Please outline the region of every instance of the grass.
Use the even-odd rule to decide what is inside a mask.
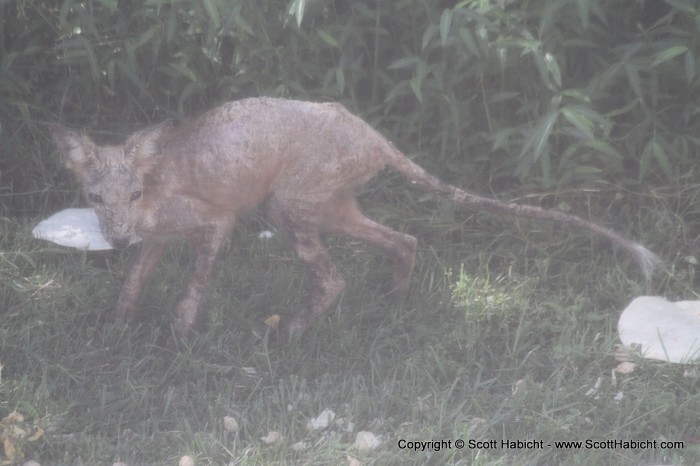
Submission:
[[[633,297],[646,293],[693,299],[694,267],[682,251],[692,248],[692,223],[662,221],[683,216],[647,201],[634,209],[628,206],[608,207],[591,211],[590,216],[619,226],[629,224],[660,235],[629,233],[670,258],[651,286],[645,284],[631,262],[599,241],[544,225],[455,211],[447,204],[418,195],[396,196],[399,202],[384,202],[385,188],[369,191],[363,200],[373,218],[420,237],[420,250],[410,296],[398,304],[380,293],[390,268],[384,258],[359,243],[329,237],[328,242],[350,285],[328,315],[298,343],[276,348],[266,345],[265,318],[276,313],[288,315],[301,300],[305,275],[291,252],[276,237],[261,242],[255,233],[266,226],[255,218],[242,224],[224,253],[201,316],[202,333],[185,342],[173,339],[169,326],[191,254],[186,246],[171,249],[142,299],[140,319],[132,326],[111,322],[107,316],[133,252],[87,253],[67,250],[30,239],[29,229],[37,218],[4,218],[0,224],[0,364],[0,419],[16,411],[24,417],[0,423],[5,449],[2,459],[17,463],[32,459],[44,464],[177,464],[187,454],[198,464],[348,464],[348,455],[366,464],[697,464],[700,459],[697,424],[700,401],[696,386],[698,373],[691,367],[643,362],[632,375],[614,375],[617,315]],[[683,440],[683,449],[500,448],[500,440]],[[408,450],[397,447],[399,441],[453,440],[498,441],[498,448]],[[359,431],[370,431],[381,439],[379,448],[363,452],[352,446]],[[308,422],[327,408],[335,411],[336,419],[327,428],[308,430]],[[239,432],[231,433],[223,428],[225,415],[238,420]],[[261,439],[273,431],[281,434],[280,442],[268,445]],[[665,236],[682,239],[669,245],[658,239]]]

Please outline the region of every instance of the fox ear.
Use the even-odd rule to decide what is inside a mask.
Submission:
[[[64,164],[68,169],[78,174],[84,173],[86,166],[95,161],[95,145],[85,133],[78,133],[68,129],[59,125],[50,125],[49,130],[52,138],[61,153]]]
[[[147,172],[156,162],[156,158],[160,152],[160,145],[161,136],[172,128],[173,124],[171,120],[167,120],[157,125],[137,132],[127,139],[125,153],[128,158],[132,158],[137,165]]]

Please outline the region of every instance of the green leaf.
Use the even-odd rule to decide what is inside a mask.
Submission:
[[[317,29],[317,33],[322,40],[329,45],[333,47],[340,48],[340,45],[332,35],[322,29],[318,28],[320,29]]]
[[[169,68],[174,73],[168,73],[173,76],[178,77],[183,77],[193,82],[198,82],[197,76],[192,69],[189,68],[186,64],[177,62],[169,63]]]
[[[106,75],[108,80],[110,90],[115,88],[115,62],[114,60],[110,60],[107,64],[105,68]]]
[[[573,89],[564,90],[561,94],[564,96],[572,97],[572,98],[588,103],[591,101],[590,96],[587,92],[583,90]]]
[[[251,36],[255,36],[255,34],[252,28],[251,27],[245,20],[241,15],[235,15],[233,21],[236,27]]]
[[[572,106],[568,106],[561,109],[561,113],[564,115],[565,119],[575,126],[579,130],[585,134],[587,138],[593,139],[594,137],[593,131],[594,125],[593,121],[584,114],[578,111],[577,107]]]
[[[561,72],[559,67],[554,56],[550,53],[545,53],[543,58],[549,72],[557,86],[557,87],[561,87],[562,82],[561,77]]]
[[[97,62],[97,58],[93,46],[91,42],[82,38],[81,37],[81,42],[87,55],[90,67],[92,79],[95,81],[99,81],[99,68]]]
[[[528,172],[532,164],[538,160],[543,153],[559,114],[559,110],[554,110],[549,112],[546,116],[542,118],[538,124],[530,134],[519,156],[521,162],[516,173],[522,177]]]
[[[624,67],[628,81],[634,93],[639,99],[643,99],[642,87],[640,81],[637,67],[625,63]]]
[[[341,95],[344,93],[345,83],[345,77],[343,68],[339,66],[335,68],[336,82],[339,92]]]
[[[513,99],[521,96],[521,92],[495,92],[490,94],[487,100],[489,104],[493,104]]]
[[[416,57],[405,57],[394,61],[386,68],[390,70],[396,69],[412,68],[419,63],[421,63],[420,59]]]
[[[552,183],[551,174],[551,159],[549,151],[544,150],[539,157],[540,165],[542,172],[542,180],[545,187],[550,187]]]
[[[673,46],[663,51],[656,55],[656,57],[651,64],[650,67],[654,67],[660,64],[670,60],[684,53],[688,52],[688,46]]]
[[[593,150],[601,153],[607,155],[609,159],[614,159],[613,162],[617,164],[622,163],[623,159],[622,155],[614,148],[608,144],[602,141],[593,139],[583,142],[583,145]]]
[[[511,135],[515,132],[513,128],[504,128],[499,130],[498,130],[491,134],[490,137],[493,141],[492,151],[496,151],[503,148],[507,147],[510,143]]]
[[[212,24],[215,29],[219,29],[220,25],[220,21],[218,9],[212,0],[202,0],[204,7],[206,11],[207,15],[213,24]]]
[[[609,119],[634,111],[640,101],[635,99],[631,101],[627,104],[621,108],[615,109],[605,114],[605,117]]]
[[[640,162],[640,170],[639,177],[640,181],[647,175],[651,161],[653,160],[657,162],[657,163],[669,180],[672,179],[672,170],[667,156],[663,148],[659,143],[656,136],[654,136],[649,141],[643,150]]]
[[[548,140],[554,125],[558,117],[558,111],[552,111],[544,118],[533,135],[533,140],[535,143],[533,152],[539,156],[543,150]]]
[[[654,158],[659,165],[666,176],[669,180],[673,179],[672,173],[672,169],[670,165],[668,157],[662,146],[658,142],[656,137],[651,140],[652,151]]]
[[[590,15],[590,0],[576,0],[577,7],[582,26],[584,30],[588,30]]]
[[[442,48],[446,46],[448,39],[453,16],[453,10],[449,9],[445,9],[442,13],[440,20],[440,32],[441,42]]]
[[[160,32],[161,28],[161,24],[155,24],[148,28],[145,32],[139,36],[137,40],[133,42],[133,46],[136,50],[141,47],[145,44],[151,41],[151,40],[156,34]]]
[[[425,51],[428,46],[431,42],[434,36],[438,29],[435,25],[429,25],[425,30],[422,37],[421,46],[421,51]]]
[[[423,99],[421,87],[421,82],[422,80],[417,76],[412,78],[409,82],[410,87],[415,95],[419,102],[423,103]]]
[[[462,27],[458,31],[463,42],[468,50],[475,56],[480,56],[479,49],[473,36],[471,32],[468,28]]]
[[[109,10],[109,11],[114,12],[118,10],[118,4],[117,0],[98,0],[99,3]]]
[[[75,2],[72,0],[65,0],[61,5],[58,16],[60,20],[63,24],[67,22],[67,18],[72,6]]]
[[[166,43],[170,43],[173,39],[175,35],[176,31],[178,27],[177,19],[177,15],[172,12],[168,15],[167,21],[165,23],[165,39]]]
[[[584,165],[576,165],[573,170],[576,177],[577,178],[585,180],[595,180],[603,172],[600,168],[592,166]]]
[[[298,27],[301,27],[302,22],[306,5],[306,0],[293,0],[290,4],[288,11],[289,15],[296,18]]]
[[[689,86],[692,82],[697,74],[696,62],[694,54],[690,53],[685,53],[685,68],[686,80]]]
[[[524,45],[525,50],[532,53],[538,71],[545,86],[552,91],[557,91],[558,87],[561,87],[561,75],[557,64],[552,55],[548,53],[543,54],[539,47],[539,43],[535,45],[527,44]],[[550,77],[555,80],[556,88],[552,83]]]

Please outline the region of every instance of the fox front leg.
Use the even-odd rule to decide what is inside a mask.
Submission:
[[[118,319],[122,319],[128,321],[134,317],[137,301],[167,246],[167,242],[154,241],[144,240],[138,257],[136,261],[132,266],[124,282],[118,299],[114,309],[114,313]]]
[[[234,220],[207,227],[202,235],[197,235],[196,255],[194,265],[186,290],[177,307],[177,317],[174,325],[176,332],[182,336],[189,334],[195,329],[198,311],[215,266],[219,251],[229,236],[233,228]]]

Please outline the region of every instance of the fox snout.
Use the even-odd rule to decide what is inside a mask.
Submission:
[[[126,206],[98,204],[97,205],[93,202],[102,234],[112,247],[116,249],[123,249],[129,246],[137,235],[135,228],[136,226],[134,217],[135,213],[129,204]]]
[[[115,249],[124,249],[130,245],[134,236],[134,235],[130,228],[124,228],[124,224],[116,224],[113,222],[108,221],[104,222],[100,219],[102,234]]]
[[[110,241],[111,245],[116,249],[125,249],[130,243],[130,238],[128,237],[123,236],[120,236],[116,237],[112,237]]]

